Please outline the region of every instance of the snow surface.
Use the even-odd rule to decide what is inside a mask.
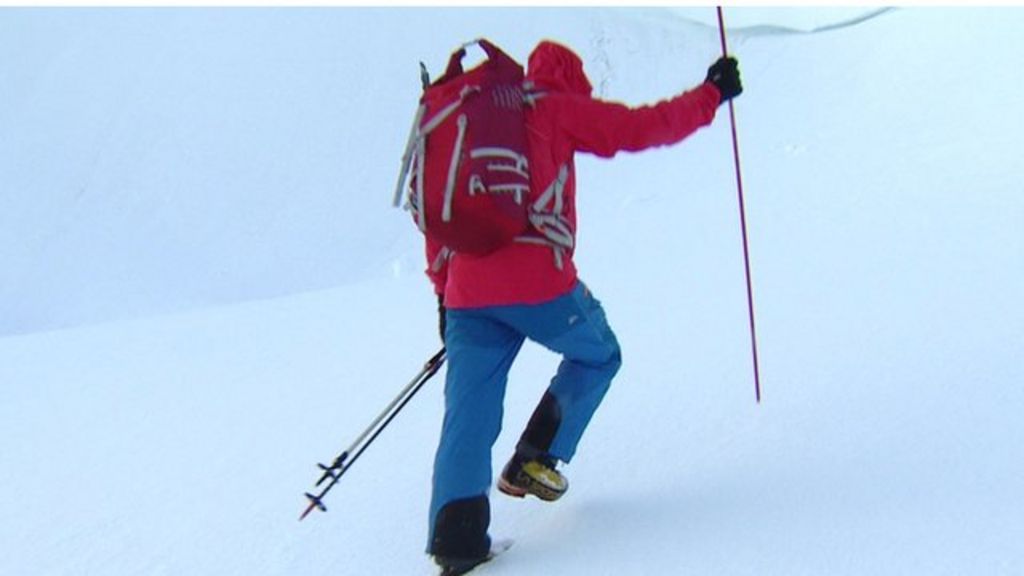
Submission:
[[[423,550],[431,461],[441,418],[440,381],[427,386],[327,498],[330,511],[297,523],[318,460],[329,460],[356,437],[437,348],[432,297],[421,272],[420,241],[406,214],[387,209],[416,96],[418,60],[439,71],[455,43],[485,34],[522,59],[541,37],[555,37],[578,49],[601,96],[633,103],[649,102],[700,82],[719,48],[713,16],[690,9],[0,9],[0,379],[0,575],[432,574]],[[1022,125],[1024,10],[935,8],[835,14],[732,8],[730,46],[740,59],[747,92],[737,99],[765,401],[754,404],[739,228],[727,115],[677,147],[579,163],[581,274],[603,301],[624,349],[625,364],[568,473],[573,490],[556,505],[494,497],[492,533],[518,541],[486,574],[1024,575],[1024,304]],[[494,466],[503,464],[558,360],[529,345],[514,368]]]

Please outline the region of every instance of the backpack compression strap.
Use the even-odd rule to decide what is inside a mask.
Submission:
[[[516,238],[517,242],[540,244],[550,246],[553,250],[556,268],[562,269],[565,252],[574,248],[574,236],[568,220],[563,214],[565,205],[564,196],[564,189],[569,177],[569,164],[562,164],[555,179],[548,187],[530,206],[529,219],[536,234],[526,234]]]

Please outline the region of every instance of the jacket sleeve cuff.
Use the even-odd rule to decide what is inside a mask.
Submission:
[[[714,96],[715,101],[719,104],[723,103],[722,102],[722,97],[720,91],[715,84],[710,81],[706,81],[701,88],[707,91]]]

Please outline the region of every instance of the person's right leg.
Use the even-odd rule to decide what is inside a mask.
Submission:
[[[434,466],[433,489],[429,521],[428,553],[440,561],[473,560],[487,555],[490,543],[487,533],[490,517],[487,493],[491,483],[491,448],[501,429],[504,396],[508,372],[524,340],[515,330],[489,317],[484,310],[449,310],[447,316],[446,344],[448,365],[445,392],[445,416]]]

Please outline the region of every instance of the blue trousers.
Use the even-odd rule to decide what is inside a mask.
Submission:
[[[491,449],[502,427],[503,403],[509,370],[524,342],[528,338],[561,355],[563,359],[549,386],[543,402],[554,403],[558,417],[547,446],[542,447],[545,454],[565,462],[571,461],[581,437],[602,400],[621,363],[620,349],[599,302],[581,282],[568,293],[547,303],[448,310],[446,333],[448,365],[445,389],[445,415],[438,450],[435,456],[428,553],[439,554],[438,549],[452,549],[445,544],[446,534],[435,534],[439,514],[448,505],[456,502],[484,498],[484,506],[492,480]],[[489,517],[484,521],[474,520],[470,522],[484,539]],[[453,519],[454,524],[468,525],[465,519]]]

